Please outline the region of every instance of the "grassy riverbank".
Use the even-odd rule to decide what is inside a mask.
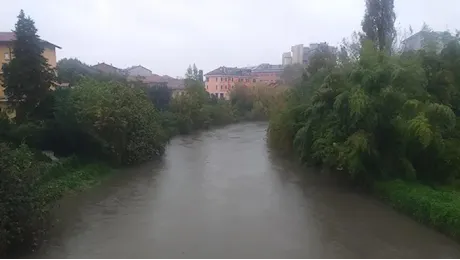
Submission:
[[[454,190],[444,189],[436,189],[422,184],[407,182],[400,180],[395,180],[376,182],[374,189],[377,195],[396,209],[411,216],[418,221],[433,227],[442,232],[458,240],[460,239],[460,192]]]

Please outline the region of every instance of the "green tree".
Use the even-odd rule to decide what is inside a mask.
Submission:
[[[18,122],[22,122],[29,117],[36,115],[35,110],[47,96],[50,88],[54,84],[55,74],[49,65],[46,58],[42,55],[44,50],[43,43],[37,34],[37,30],[33,21],[30,17],[26,17],[21,9],[14,31],[16,38],[13,42],[13,57],[11,61],[3,66],[5,92],[12,107],[16,109],[16,118]]]
[[[396,31],[394,25],[395,20],[396,16],[394,12],[394,0],[366,0],[366,9],[363,21],[362,22],[362,29],[364,33],[363,38],[370,41],[374,42],[375,46],[381,51],[385,51],[390,52],[394,40],[396,36]]]
[[[302,76],[305,71],[305,68],[303,64],[291,64],[293,65],[288,65],[284,68],[282,73],[281,73],[280,77],[284,82],[286,84],[291,86],[296,84],[301,80]]]
[[[186,86],[192,85],[194,81],[195,82],[202,82],[203,80],[203,74],[202,70],[198,70],[197,66],[194,63],[193,65],[189,65],[189,66],[185,75],[185,78]]]

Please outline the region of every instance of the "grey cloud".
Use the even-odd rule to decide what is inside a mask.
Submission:
[[[134,65],[141,64],[151,69],[155,73],[182,77],[188,64],[195,63],[206,72],[222,65],[233,66],[255,65],[263,62],[281,63],[281,52],[288,51],[291,45],[302,43],[307,44],[312,42],[325,41],[335,45],[339,43],[343,37],[349,37],[354,30],[360,30],[360,24],[364,10],[364,0],[197,0],[193,1],[183,0],[82,0],[78,1],[62,0],[0,0],[0,31],[8,31],[12,29],[21,8],[35,20],[41,37],[63,47],[58,53],[58,58],[75,57],[91,65],[103,61],[122,68]],[[425,21],[435,30],[440,30],[460,28],[459,12],[460,8],[460,0],[395,0],[399,27],[408,28],[410,24],[417,31]]]

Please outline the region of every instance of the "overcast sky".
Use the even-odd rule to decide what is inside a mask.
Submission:
[[[223,65],[228,66],[244,66],[265,63],[281,64],[281,53],[290,50],[290,46],[301,43],[305,44],[324,41],[336,46],[343,37],[349,37],[354,30],[359,30],[364,11],[364,0],[190,0],[13,0],[0,0],[0,31],[11,31],[14,27],[20,8],[33,18],[42,38],[62,47],[57,53],[58,59],[66,57],[75,57],[91,65],[100,62],[105,62],[121,68],[140,64],[161,75],[183,76],[188,64],[194,63],[206,72]],[[408,28],[410,24],[416,32],[425,22],[435,30],[460,29],[460,0],[394,0],[398,28]]]

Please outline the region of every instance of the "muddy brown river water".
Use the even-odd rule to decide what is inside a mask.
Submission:
[[[34,258],[460,258],[460,245],[441,234],[416,222],[392,209],[374,198],[356,191],[326,175],[302,168],[294,161],[281,158],[270,151],[265,142],[267,123],[244,123],[173,139],[167,149],[165,156],[160,160],[122,171],[101,185],[90,190],[64,199],[54,213],[56,220],[48,239],[39,250],[30,256]]]

